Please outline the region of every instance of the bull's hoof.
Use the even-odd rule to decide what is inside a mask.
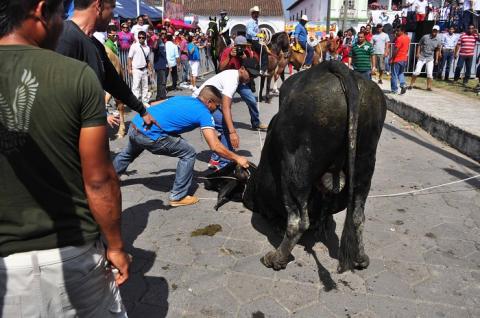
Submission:
[[[369,258],[365,253],[363,256],[359,256],[359,258],[358,259],[354,261],[354,265],[355,269],[362,270],[368,267],[369,265]]]
[[[287,257],[287,259],[283,259],[276,250],[268,252],[265,256],[264,256],[260,259],[261,263],[268,268],[273,268],[273,269],[278,271],[279,270],[285,269],[289,261]]]

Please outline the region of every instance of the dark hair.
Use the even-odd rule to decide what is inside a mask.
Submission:
[[[193,40],[193,36],[188,35],[190,36],[187,37],[187,41],[190,42],[194,41]]]
[[[220,90],[214,86],[210,85],[206,85],[200,92],[200,95],[204,96],[210,99],[211,98],[214,96],[215,97],[220,100],[222,99],[222,94]]]
[[[363,34],[365,37],[365,32],[363,31],[359,31],[357,34],[357,36],[361,34]]]
[[[78,10],[82,10],[87,8],[96,0],[74,0],[74,9]],[[114,0],[101,0],[102,3],[108,3],[113,4],[114,2]]]
[[[143,31],[139,31],[137,37],[138,37],[142,35],[146,38],[146,32]]]
[[[173,36],[171,34],[167,34],[166,38],[168,42],[169,41],[173,41]]]
[[[13,32],[16,28],[20,27],[23,22],[29,17],[30,13],[38,4],[40,0],[28,0],[6,1],[2,0],[0,3],[0,37],[2,37]],[[46,18],[49,18],[55,14],[58,10],[60,6],[63,2],[62,0],[46,0],[45,12]]]
[[[117,29],[116,25],[108,25],[107,29],[107,33],[112,33],[110,32],[115,31],[116,33]]]
[[[144,19],[144,15],[140,15],[135,19],[139,20],[137,19],[142,18],[142,21]]]
[[[397,27],[396,30],[399,31],[405,32],[406,30],[406,29],[405,25],[401,25]]]

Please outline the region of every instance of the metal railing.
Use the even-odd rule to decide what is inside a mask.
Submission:
[[[417,63],[416,50],[419,43],[410,43],[408,55],[407,68],[406,66],[405,74],[412,74],[414,71]],[[475,78],[476,74],[477,64],[480,63],[480,43],[477,43],[475,49],[475,51],[471,68],[471,78]],[[451,64],[449,73],[447,78],[453,78],[456,66],[457,66],[458,58],[454,58]],[[392,57],[394,43],[389,43],[390,53],[389,59]],[[434,69],[434,74],[439,71],[441,63],[441,58],[439,62]],[[424,66],[420,74],[426,74],[426,70]],[[461,76],[463,76],[465,72],[465,65],[461,72]],[[442,72],[442,74],[445,70],[445,65]]]
[[[200,49],[200,61],[199,76],[204,76],[214,71],[214,66],[206,47],[205,48]],[[128,60],[128,50],[120,50],[119,55],[122,66],[123,78],[130,88],[133,80],[127,70]],[[149,93],[150,97],[155,98],[156,94],[157,87],[156,82],[157,77],[155,71],[149,76]],[[182,80],[183,67],[180,62],[177,66],[178,80],[180,83]],[[167,86],[172,86],[172,81],[171,74],[168,75],[167,82]],[[150,64],[151,62],[153,66],[153,53],[151,52],[149,56]]]

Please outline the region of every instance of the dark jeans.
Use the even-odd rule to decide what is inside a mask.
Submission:
[[[155,141],[139,132],[131,126],[128,132],[128,143],[121,153],[116,156],[113,162],[114,168],[118,175],[123,174],[131,162],[133,162],[145,149],[153,154],[170,156],[179,158],[176,171],[174,184],[170,194],[170,200],[179,200],[188,195],[188,191],[191,185],[193,175],[193,171],[196,155],[195,149],[186,141],[180,136],[169,136],[160,138]]]
[[[172,89],[175,90],[177,89],[178,75],[177,70],[177,66],[173,66],[175,67],[171,67],[172,85]],[[166,70],[166,76],[168,79],[169,72],[170,74],[170,70],[168,67]]]
[[[449,77],[451,65],[454,60],[454,50],[448,50],[444,49],[442,52],[442,57],[440,65],[438,69],[438,73],[437,76],[440,80],[442,78],[443,70],[445,66],[445,77],[446,81]]]
[[[190,68],[189,61],[188,59],[186,60],[181,60],[182,70],[182,77],[181,82],[183,82],[188,83],[189,79],[189,70]]]
[[[400,87],[406,87],[406,83],[404,73],[406,68],[407,62],[405,61],[401,61],[403,62],[397,62],[392,65],[391,74],[391,91],[397,93],[398,89],[398,82],[400,83]]]
[[[465,71],[463,81],[463,83],[467,84],[469,80],[471,75],[472,64],[473,60],[473,56],[466,56],[460,55],[458,59],[456,69],[455,68],[454,80],[458,80],[460,78],[460,74],[463,68],[463,67],[465,63]]]
[[[305,42],[299,42],[299,43],[304,50],[306,50],[307,54],[305,61],[305,65],[311,65],[313,61],[314,53],[314,48],[307,44],[306,40]]]
[[[261,68],[262,71],[266,71],[268,67],[268,53],[266,49],[266,47],[262,48],[258,40],[257,41],[253,40],[251,40],[251,46],[252,50],[259,54],[259,56],[261,52],[260,60]]]
[[[257,128],[260,124],[259,112],[255,96],[249,86],[245,84],[239,84],[237,91],[241,97],[245,102],[247,104],[250,115],[252,128]],[[225,133],[228,131],[227,127],[223,118],[223,113],[218,108],[213,114],[215,125],[216,130],[220,133],[220,140],[222,144],[230,150],[234,150],[231,145],[229,133]],[[220,167],[223,167],[229,163],[230,161],[217,155],[216,153],[213,153],[211,157],[212,160],[220,161]]]
[[[161,70],[156,70],[157,76],[157,94],[156,99],[157,101],[160,100],[166,99],[167,94],[166,85],[166,78],[167,70],[163,69],[159,69]]]
[[[368,80],[369,80],[373,79],[371,77],[371,70],[364,71],[360,71],[356,70],[357,74],[358,73],[364,78]]]

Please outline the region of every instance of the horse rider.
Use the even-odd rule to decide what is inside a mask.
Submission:
[[[219,28],[219,34],[221,34],[225,42],[227,48],[231,43],[230,34],[230,19],[227,15],[227,11],[223,9],[220,13],[220,18],[218,22]]]
[[[308,17],[304,13],[295,28],[294,34],[295,40],[295,44],[294,49],[301,53],[307,52],[305,62],[304,64],[306,68],[310,67],[313,61],[314,49],[312,46],[308,45],[307,46],[308,34],[305,26],[308,21]]]
[[[262,48],[262,44],[259,43],[259,39],[265,37],[265,35],[259,32],[258,18],[260,13],[260,10],[258,6],[255,6],[250,9],[251,18],[246,24],[246,39],[251,45],[252,50],[259,54],[260,58],[260,75],[265,75],[268,65],[268,50],[266,46]]]

